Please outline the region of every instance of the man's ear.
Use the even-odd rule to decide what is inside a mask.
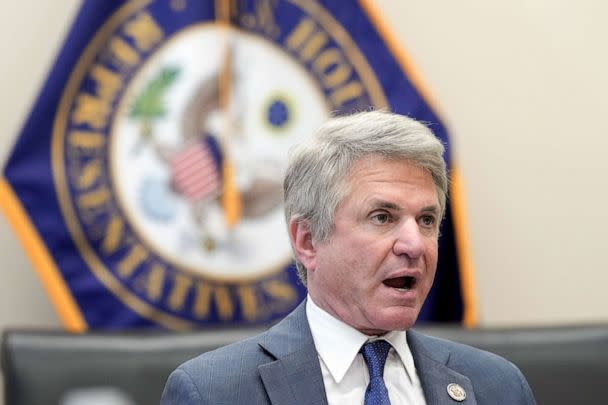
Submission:
[[[289,223],[289,233],[295,254],[297,258],[304,266],[308,270],[313,272],[316,268],[316,250],[314,245],[311,231],[309,226],[306,221],[292,219]]]

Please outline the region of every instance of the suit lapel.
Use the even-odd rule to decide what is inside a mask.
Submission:
[[[453,405],[457,404],[470,405],[477,405],[472,385],[469,378],[451,369],[447,365],[450,356],[450,352],[442,346],[435,344],[425,336],[410,330],[407,333],[408,343],[413,356],[417,372],[420,379],[425,396],[427,405]],[[466,392],[466,399],[461,402],[457,402],[448,395],[447,386],[453,382],[461,386]]]
[[[276,360],[259,366],[258,369],[265,388],[272,404],[277,405],[305,404],[312,405],[327,405],[326,395],[320,365],[306,316],[305,301],[286,318],[263,335],[259,345]]]
[[[326,396],[321,369],[306,315],[304,301],[292,313],[262,336],[259,343],[260,347],[276,360],[257,367],[271,404],[276,405],[290,405],[294,404],[311,405],[327,405]],[[477,405],[470,379],[446,366],[451,353],[442,346],[435,343],[429,338],[410,330],[407,334],[408,342],[425,396],[427,405]],[[452,383],[456,383],[464,389],[467,395],[464,401],[456,402],[448,395],[447,386]]]

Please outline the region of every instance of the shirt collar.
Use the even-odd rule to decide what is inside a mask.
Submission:
[[[310,328],[318,355],[324,363],[336,382],[339,384],[353,362],[361,347],[366,342],[381,339],[388,341],[395,350],[404,366],[408,375],[413,382],[417,380],[413,358],[407,342],[406,333],[399,331],[391,331],[384,335],[379,337],[365,335],[347,324],[336,318],[315,304],[309,294],[307,298],[306,311]]]

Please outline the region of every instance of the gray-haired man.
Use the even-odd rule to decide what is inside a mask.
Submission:
[[[286,221],[300,277],[308,289],[308,299],[282,321],[261,335],[200,356],[179,367],[168,379],[161,404],[428,404],[454,404],[505,405],[536,404],[524,377],[514,365],[499,357],[470,347],[425,336],[410,330],[432,285],[437,263],[439,225],[445,209],[448,184],[442,145],[425,125],[400,115],[375,111],[331,119],[292,154],[284,183]]]

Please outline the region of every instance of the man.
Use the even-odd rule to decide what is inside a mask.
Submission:
[[[519,369],[498,356],[459,344],[422,335],[410,330],[432,285],[437,262],[439,225],[445,209],[448,184],[442,144],[424,125],[403,116],[377,111],[331,119],[307,142],[295,150],[291,157],[284,183],[285,215],[300,277],[308,289],[308,299],[283,320],[263,334],[200,356],[184,364],[170,375],[161,404],[394,404],[452,404],[505,405],[536,404],[530,389]]]

